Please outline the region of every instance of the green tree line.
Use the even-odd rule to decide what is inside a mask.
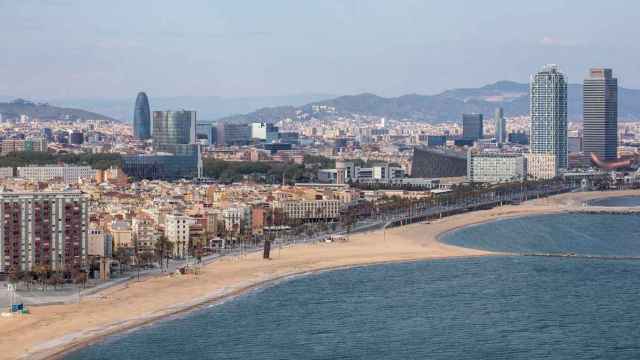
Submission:
[[[77,165],[87,165],[97,169],[107,169],[112,166],[121,167],[122,161],[121,155],[108,153],[102,154],[57,154],[42,152],[15,152],[0,157],[0,167],[20,167],[32,165],[45,165],[61,163]]]

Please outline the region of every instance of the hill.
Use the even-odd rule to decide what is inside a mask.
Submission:
[[[115,120],[107,116],[79,109],[53,106],[45,103],[36,103],[22,99],[18,99],[11,102],[0,102],[0,113],[3,119],[17,119],[24,114],[34,119],[49,120],[67,120],[71,121],[94,120]]]
[[[496,107],[503,107],[507,116],[517,116],[528,115],[529,107],[528,84],[506,81],[500,81],[478,88],[468,88],[448,90],[436,95],[422,95],[414,94],[391,98],[387,98],[368,93],[338,97],[333,99],[311,103],[298,108],[290,107],[265,108],[249,114],[223,118],[222,121],[276,121],[285,117],[292,117],[296,111],[312,112],[313,105],[323,105],[334,107],[337,113],[345,115],[356,114],[385,117],[396,119],[407,119],[430,122],[438,122],[459,121],[462,113],[484,113],[486,118],[491,117]],[[621,121],[640,119],[640,90],[619,88],[619,117]],[[569,119],[573,121],[582,120],[582,85],[571,83],[568,87],[568,101]]]

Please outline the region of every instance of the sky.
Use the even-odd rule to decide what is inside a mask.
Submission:
[[[592,66],[612,67],[622,87],[640,88],[640,2],[625,0],[539,0],[526,2],[509,0],[194,0],[109,0],[0,0],[0,95],[30,98],[132,98],[141,89],[158,96],[212,96],[231,97],[276,96],[313,93],[342,95],[369,92],[384,96],[396,96],[409,93],[432,94],[451,88],[480,86],[500,80],[528,81],[529,76],[546,64],[559,64],[571,82],[580,82]]]

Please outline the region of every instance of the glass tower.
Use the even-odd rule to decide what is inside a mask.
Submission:
[[[483,114],[463,114],[463,138],[469,140],[477,140],[483,138]]]
[[[530,89],[530,152],[534,154],[554,156],[556,172],[568,168],[567,143],[567,82],[564,74],[554,65],[548,65],[541,71],[531,76]]]
[[[146,140],[151,138],[151,128],[150,109],[149,102],[147,96],[144,92],[140,92],[137,96],[134,111],[134,124],[133,128],[134,132],[134,138],[141,140]]]
[[[179,110],[181,111],[153,111],[153,122],[152,135],[155,148],[165,145],[186,144],[196,144],[196,111]]]
[[[583,93],[583,150],[586,155],[594,154],[603,160],[617,160],[618,133],[617,135],[617,115],[618,99],[617,79],[612,77],[612,69],[595,68],[590,70],[590,77],[584,80]]]
[[[506,121],[502,107],[498,107],[495,111],[494,115],[495,125],[495,136],[497,144],[504,144],[508,142],[507,136]]]

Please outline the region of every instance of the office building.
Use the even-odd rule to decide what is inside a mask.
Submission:
[[[251,123],[251,138],[255,140],[260,140],[269,143],[276,142],[279,138],[279,128],[270,123],[261,122],[257,123]]]
[[[555,65],[550,65],[531,77],[530,90],[530,152],[538,155],[551,154],[556,157],[556,174],[568,168],[567,123],[567,82],[563,73]]]
[[[199,150],[190,154],[186,153],[176,155],[169,153],[145,154],[123,156],[122,162],[123,166],[123,172],[136,180],[158,180],[173,181],[183,179],[190,179],[202,177],[202,162]],[[193,148],[197,149],[196,144]]]
[[[494,183],[518,181],[527,177],[527,160],[522,154],[487,152],[478,152],[474,150],[470,150],[468,154],[467,167],[467,180],[471,182]]]
[[[590,74],[588,78],[584,80],[583,93],[583,150],[587,155],[594,154],[603,160],[608,161],[617,159],[618,134],[617,135],[618,97],[618,86],[617,79],[613,77],[611,69],[598,68],[590,69]]]
[[[81,131],[77,130],[74,130],[69,133],[69,143],[73,145],[80,145],[84,143],[84,135]]]
[[[196,125],[197,115],[195,111],[180,110],[180,111],[153,111],[152,134],[154,148],[158,149],[167,144],[196,144]]]
[[[134,138],[140,140],[146,140],[151,138],[151,119],[149,102],[146,93],[140,92],[137,96],[135,104],[134,113],[134,125],[133,123]]]
[[[475,141],[483,137],[483,114],[463,114],[463,138],[466,140],[470,140]]]
[[[495,110],[494,116],[495,124],[495,135],[496,141],[499,145],[504,144],[508,142],[506,124],[506,119],[504,116],[503,108],[500,107]]]
[[[412,159],[411,172],[411,177],[429,178],[452,177],[461,177],[466,175],[467,171],[467,162],[466,155],[442,150],[438,150],[431,148],[415,148]]]
[[[79,192],[50,192],[26,193],[0,192],[0,218],[4,219],[0,234],[0,272],[7,272],[12,269],[20,271],[31,271],[35,266],[40,265],[48,266],[53,270],[61,270],[66,268],[81,267],[86,266],[88,231],[88,201],[87,196]]]
[[[217,136],[216,143],[223,146],[240,145],[246,145],[250,143],[252,134],[252,128],[247,124],[238,124],[221,122],[217,124]]]
[[[2,155],[6,155],[10,153],[21,152],[47,152],[47,141],[43,138],[31,138],[23,140],[17,139],[12,139],[2,140],[0,146]]]

